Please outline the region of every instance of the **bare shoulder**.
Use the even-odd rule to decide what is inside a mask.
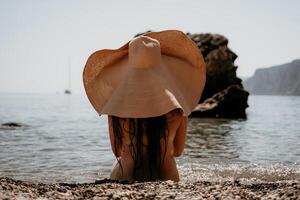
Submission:
[[[169,119],[179,118],[183,117],[181,110],[177,108],[178,109],[171,110],[170,112],[166,113],[166,117]]]

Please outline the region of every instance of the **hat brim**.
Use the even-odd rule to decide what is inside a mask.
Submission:
[[[115,50],[101,50],[96,52],[90,56],[86,64],[83,75],[84,86],[88,97],[91,103],[99,115],[105,114],[123,117],[137,118],[158,116],[166,113],[176,108],[180,108],[185,116],[188,116],[197,105],[203,91],[206,79],[206,73],[205,64],[201,53],[195,43],[180,31],[173,30],[158,32],[151,32],[143,35],[156,39],[160,42],[162,57],[162,63],[153,69],[133,69],[128,66],[128,42],[120,48]],[[129,74],[129,69],[132,69]]]

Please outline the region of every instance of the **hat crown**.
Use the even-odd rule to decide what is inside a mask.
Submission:
[[[137,37],[132,39],[129,44],[129,59],[128,61],[131,67],[136,68],[147,68],[155,66],[161,63],[161,50],[159,41],[150,37],[144,36],[139,36]]]

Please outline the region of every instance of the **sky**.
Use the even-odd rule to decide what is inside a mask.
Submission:
[[[300,1],[296,0],[217,0],[204,1],[200,0],[154,0],[150,1],[134,0],[119,1],[83,0],[23,0],[0,0],[0,92],[25,93],[62,93],[68,86],[69,64],[71,77],[71,90],[75,93],[84,93],[82,74],[85,63],[89,55],[100,49],[117,49],[131,39],[134,35],[148,30],[159,31],[170,29],[177,29],[184,32],[221,34],[228,38],[229,42],[228,47],[238,55],[234,65],[238,65],[237,73],[238,77],[247,77],[252,76],[257,68],[268,67],[289,62],[300,57]]]

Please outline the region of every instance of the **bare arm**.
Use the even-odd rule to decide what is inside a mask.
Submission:
[[[180,156],[183,152],[185,144],[186,136],[187,127],[187,123],[188,117],[184,116],[183,115],[182,120],[179,126],[179,127],[176,132],[176,135],[174,139],[174,154],[172,154],[176,157]]]

